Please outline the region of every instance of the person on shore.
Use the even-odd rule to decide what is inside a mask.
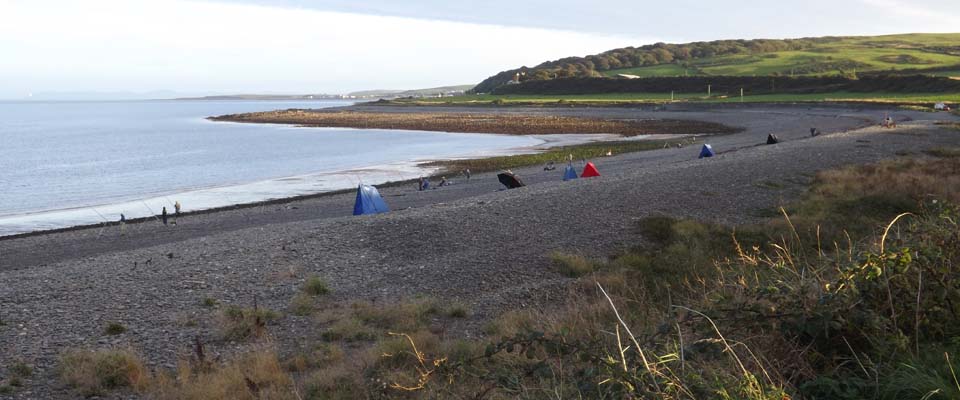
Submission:
[[[441,180],[439,184],[439,187],[443,187],[449,185],[448,181],[446,179],[444,175],[442,178],[441,176]]]
[[[174,204],[175,219],[174,219],[172,224],[177,225],[180,216],[181,210],[181,205],[178,199]]]
[[[169,224],[168,223],[168,214],[167,210],[165,206],[163,206],[162,211],[161,218],[162,216],[162,223],[165,225]]]
[[[471,176],[471,172],[469,168],[468,168],[464,170],[464,174],[467,180],[470,180]]]
[[[889,116],[886,116],[882,125],[882,127],[887,128],[896,128],[896,124],[893,118],[888,115]]]
[[[423,191],[424,189],[424,179],[421,175],[418,180],[418,191]]]
[[[125,234],[125,216],[122,212],[120,215],[120,222],[119,220],[120,228],[120,234],[121,236]]]

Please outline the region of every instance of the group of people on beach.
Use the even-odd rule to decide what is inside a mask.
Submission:
[[[422,191],[430,189],[431,185],[429,179],[422,176],[420,176],[418,180],[418,191]],[[445,176],[442,176],[438,186],[433,188],[448,186],[452,184],[452,182],[448,181]],[[470,180],[471,177],[471,173],[470,169],[464,169],[461,173],[465,178],[466,180]]]
[[[168,215],[167,208],[165,206],[162,208],[162,212],[161,215],[163,224],[166,225],[168,224]],[[181,210],[181,205],[179,201],[174,202],[175,214],[175,218],[179,218]],[[175,219],[174,224],[176,224],[176,220]]]
[[[180,217],[182,206],[178,200],[174,202],[174,217],[177,219],[174,219],[173,223],[175,226],[176,220]],[[169,225],[169,216],[168,211],[166,206],[163,206],[161,212],[161,222],[165,225]],[[124,213],[121,213],[119,221],[120,229],[120,234],[124,236],[126,229],[126,218]]]

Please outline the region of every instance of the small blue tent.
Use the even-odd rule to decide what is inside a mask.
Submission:
[[[707,144],[704,144],[702,148],[698,158],[711,157],[715,155],[714,151],[712,149],[711,145]]]
[[[565,169],[563,177],[563,180],[566,181],[578,178],[577,174],[572,164],[568,164],[568,165]]]
[[[361,215],[382,213],[390,210],[376,188],[372,186],[360,184],[358,187],[353,215]]]

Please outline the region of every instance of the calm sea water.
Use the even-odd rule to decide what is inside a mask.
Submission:
[[[415,161],[497,154],[541,143],[538,139],[526,137],[400,131],[300,128],[286,126],[213,122],[203,119],[210,115],[292,108],[317,108],[350,104],[343,102],[210,101],[141,101],[133,102],[0,102],[0,235],[118,219],[121,212],[129,218],[150,215],[179,199],[186,211],[352,187],[360,180],[371,183],[413,178],[425,172],[415,167]]]

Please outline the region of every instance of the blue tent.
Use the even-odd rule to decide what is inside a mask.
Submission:
[[[568,164],[568,165],[565,169],[563,177],[563,180],[566,181],[579,178],[578,177],[576,171],[574,168],[572,164]]]
[[[698,158],[711,157],[715,155],[714,151],[712,149],[711,145],[707,144],[704,144],[702,148]]]
[[[353,215],[361,215],[382,213],[390,210],[376,188],[372,186],[360,184],[358,187],[356,200]]]

